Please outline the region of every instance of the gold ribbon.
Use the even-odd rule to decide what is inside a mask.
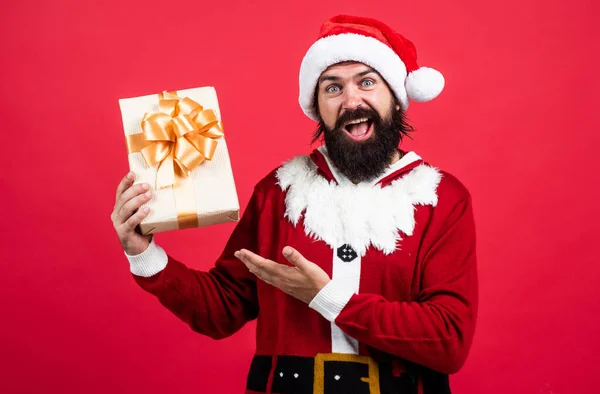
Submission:
[[[156,189],[173,186],[177,214],[177,219],[180,229],[198,227],[197,214],[193,186],[189,177],[192,171],[206,160],[212,160],[218,143],[218,139],[224,135],[214,110],[206,110],[198,103],[186,97],[181,99],[175,92],[163,92],[158,95],[159,101],[159,112],[146,113],[143,118],[141,124],[143,132],[126,136],[128,153],[140,152],[148,166],[158,165],[156,181]]]

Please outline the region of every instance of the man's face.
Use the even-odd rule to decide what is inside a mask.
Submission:
[[[403,132],[408,131],[402,112],[387,84],[379,74],[371,68],[361,63],[349,62],[328,67],[319,78],[317,89],[317,96],[320,119],[319,130],[324,133],[324,139],[330,158],[335,166],[347,177],[355,182],[368,181],[382,174],[395,157]]]
[[[345,62],[341,64],[331,66],[322,73],[319,79],[317,96],[319,112],[324,125],[331,130],[336,126],[336,122],[347,112],[360,108],[370,109],[378,112],[382,119],[388,118],[391,114],[390,103],[394,103],[394,97],[387,84],[377,72],[365,64],[354,62]],[[372,122],[362,122],[365,124],[352,125],[346,123],[342,127],[349,139],[359,142],[367,140],[373,133]]]

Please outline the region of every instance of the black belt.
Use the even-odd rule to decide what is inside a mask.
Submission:
[[[391,360],[377,363],[370,357],[347,354],[332,353],[330,354],[319,354],[315,357],[285,356],[277,356],[271,387],[272,394],[407,394],[419,394],[417,378],[419,375],[428,381],[423,380],[423,394],[449,394],[448,376],[428,370],[429,374],[418,374],[406,371],[394,374]],[[255,356],[252,361],[247,381],[247,390],[266,393],[274,357],[268,356]]]

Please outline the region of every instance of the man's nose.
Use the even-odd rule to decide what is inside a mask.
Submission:
[[[360,106],[363,102],[359,90],[353,87],[345,89],[342,105],[343,110],[353,110]]]

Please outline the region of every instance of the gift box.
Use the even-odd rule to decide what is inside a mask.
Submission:
[[[239,204],[225,138],[223,131],[216,92],[213,87],[202,87],[172,92],[167,92],[119,100],[127,148],[130,169],[135,173],[135,183],[149,183],[152,194],[151,200],[143,205],[151,208],[149,213],[140,225],[141,233],[146,234],[198,227],[239,220]]]

